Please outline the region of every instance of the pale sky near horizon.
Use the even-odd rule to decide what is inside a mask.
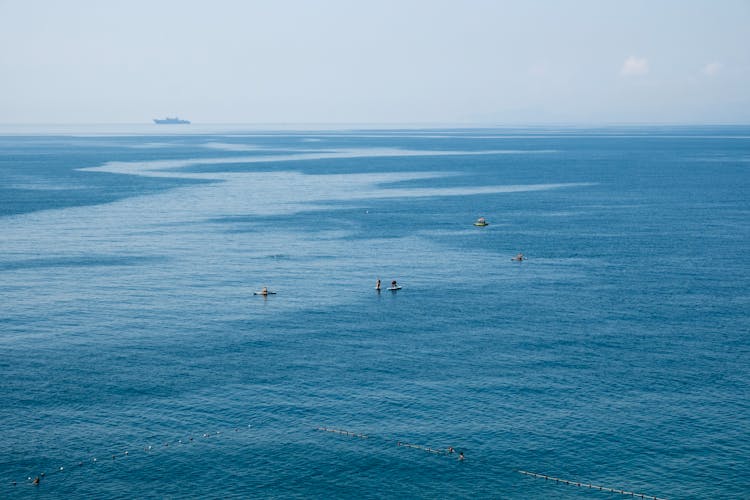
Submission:
[[[398,1],[186,0],[129,0],[125,2],[86,0],[0,0],[0,123],[145,123],[156,117],[179,115],[196,123],[439,123],[443,124],[652,123],[750,123],[750,0],[573,1],[405,0]]]

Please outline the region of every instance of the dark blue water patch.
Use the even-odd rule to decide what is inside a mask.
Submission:
[[[135,161],[149,158],[148,154],[141,151],[135,153],[129,149],[115,150],[108,148],[71,144],[61,140],[55,142],[51,145],[46,141],[38,142],[30,139],[0,137],[0,176],[3,180],[3,185],[0,189],[0,217],[44,210],[109,203],[124,198],[156,193],[167,189],[194,184],[205,181],[186,179],[153,178],[97,172],[82,171],[81,168],[98,166],[112,159]],[[50,149],[41,154],[34,154],[41,147]]]
[[[63,182],[50,176],[49,181],[55,184],[55,189],[26,189],[0,188],[0,216],[16,215],[44,210],[58,209],[79,206],[95,205],[109,203],[125,198],[147,194],[156,194],[165,190],[203,182],[183,179],[171,180],[97,173],[91,173],[75,176],[76,184],[71,188],[66,188],[64,182],[69,182],[70,177]]]

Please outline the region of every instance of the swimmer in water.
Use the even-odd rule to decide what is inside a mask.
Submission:
[[[465,459],[464,454],[462,451],[458,453],[460,454],[459,455],[458,459],[459,461],[463,461]]]
[[[40,477],[38,476],[33,480],[32,484],[35,485],[39,485],[40,483]]]
[[[447,450],[449,454],[453,454],[455,451],[453,447],[448,447]]]
[[[517,256],[512,259],[513,260],[518,261],[522,261],[526,259],[522,253],[518,253]]]
[[[376,285],[375,289],[379,291],[380,291],[381,287],[381,280],[377,278]]]
[[[399,285],[397,285],[397,281],[395,280],[394,279],[391,283],[391,288],[395,288]]]

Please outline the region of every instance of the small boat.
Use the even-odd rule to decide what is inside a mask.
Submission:
[[[484,217],[479,217],[473,224],[474,226],[478,226],[481,227],[489,225],[489,224]]]

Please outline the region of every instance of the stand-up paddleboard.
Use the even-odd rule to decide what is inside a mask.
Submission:
[[[401,286],[397,286],[395,287],[390,287],[386,290],[395,291],[402,289],[402,287]]]
[[[277,293],[275,292],[270,292],[270,291],[265,293],[263,292],[254,292],[253,295],[259,295],[263,296],[268,295],[274,295]]]

